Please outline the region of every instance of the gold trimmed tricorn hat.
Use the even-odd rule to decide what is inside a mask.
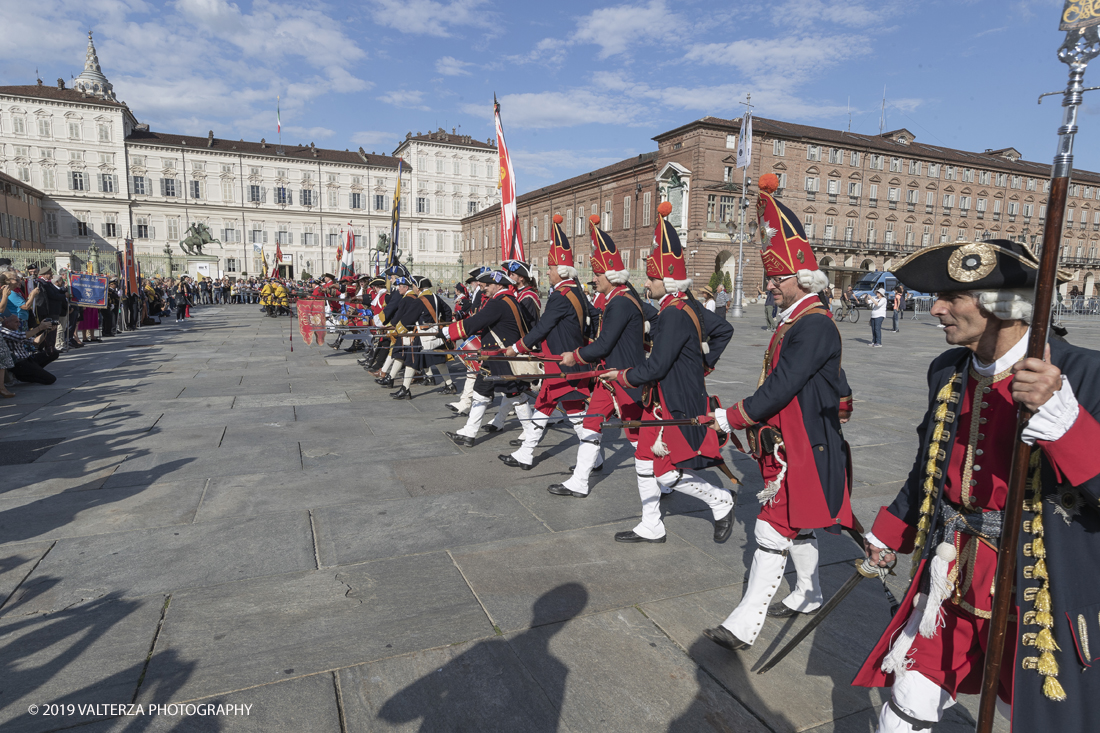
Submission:
[[[1039,260],[1026,244],[1004,239],[993,239],[977,242],[955,242],[932,245],[918,250],[892,269],[899,281],[909,289],[929,293],[940,293],[979,290],[994,290],[1035,287],[1039,264]]]

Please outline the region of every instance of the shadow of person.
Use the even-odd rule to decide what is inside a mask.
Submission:
[[[408,724],[420,719],[420,731],[427,733],[442,731],[476,731],[480,733],[523,731],[527,733],[555,733],[558,729],[569,668],[549,650],[549,642],[568,620],[580,614],[588,603],[588,592],[579,583],[567,583],[548,591],[534,603],[531,628],[511,639],[501,637],[477,643],[442,666],[421,677],[391,696],[378,710],[378,718],[392,724]]]

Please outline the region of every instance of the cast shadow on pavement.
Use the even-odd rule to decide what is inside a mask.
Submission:
[[[392,696],[379,709],[378,716],[389,723],[398,724],[421,720],[420,731],[466,730],[493,731],[523,730],[527,733],[554,733],[558,731],[569,668],[549,650],[549,642],[567,621],[579,615],[588,603],[588,591],[578,583],[565,583],[543,594],[534,604],[532,621],[529,630],[510,640],[499,638],[480,642],[439,669],[417,680]],[[517,679],[511,674],[479,675],[487,660],[514,656],[516,648],[525,649],[522,664],[508,665],[512,669],[539,669],[537,687],[531,679]],[[541,689],[541,699],[533,699],[532,689]],[[552,633],[534,630],[540,627],[552,629]]]

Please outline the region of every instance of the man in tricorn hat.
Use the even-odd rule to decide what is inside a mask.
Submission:
[[[657,310],[647,302],[643,302],[629,282],[629,273],[611,236],[599,227],[600,215],[590,217],[590,232],[593,248],[590,259],[603,309],[596,340],[587,345],[563,354],[562,365],[568,367],[579,364],[611,369],[626,369],[642,365],[646,359],[646,335],[657,318]],[[583,424],[583,434],[579,430],[580,445],[572,476],[566,482],[552,485],[547,489],[551,494],[581,498],[589,495],[589,481],[592,471],[602,471],[602,423],[607,419],[640,420],[643,413],[641,388],[626,389],[598,380],[593,388]],[[637,449],[638,429],[627,429],[625,433],[633,448]]]
[[[710,409],[704,376],[712,370],[733,335],[733,326],[706,310],[690,294],[691,280],[687,275],[683,249],[674,227],[666,220],[672,205],[666,201],[659,204],[653,251],[647,261],[648,295],[659,301],[658,323],[650,359],[634,367],[610,372],[604,377],[620,389],[646,388],[643,399],[645,421],[660,421],[700,417]],[[710,483],[698,470],[724,464],[720,442],[714,431],[696,425],[645,426],[639,431],[635,463],[643,519],[634,529],[617,533],[614,540],[627,543],[666,542],[666,534],[659,505],[661,494],[673,489],[701,499],[710,507],[715,522],[713,540],[724,543],[732,531],[734,499],[730,491]]]
[[[818,571],[818,549],[814,528],[835,532],[854,525],[847,486],[846,446],[840,431],[841,419],[851,412],[851,397],[841,365],[841,336],[817,294],[829,284],[819,268],[798,218],[771,194],[779,183],[774,174],[761,176],[757,210],[763,249],[761,254],[768,286],[780,308],[779,325],[768,346],[757,391],[726,410],[715,411],[715,422],[722,431],[745,430],[764,479],[764,489],[757,496],[763,506],[753,529],[757,546],[742,601],[719,627],[704,632],[713,642],[734,651],[754,644],[767,615],[783,617],[812,613],[823,603]],[[782,602],[769,608],[790,557],[796,572],[796,587]]]
[[[932,361],[928,373],[928,411],[918,429],[920,452],[905,484],[890,507],[883,507],[865,538],[868,558],[883,567],[899,553],[913,553],[914,580],[903,603],[854,681],[859,686],[892,686],[891,700],[880,710],[879,731],[921,731],[937,723],[959,695],[980,692],[994,592],[1014,593],[1015,613],[1009,619],[998,689],[1002,713],[1008,704],[1014,731],[1063,731],[1095,728],[1100,706],[1100,678],[1092,667],[1100,653],[1100,512],[1097,507],[1100,490],[1100,353],[1052,340],[1045,359],[1026,358],[1038,261],[1025,245],[1007,240],[932,245],[908,257],[894,272],[908,289],[937,293],[931,313],[939,319],[951,348]],[[1031,452],[1014,588],[993,588],[1018,410],[1020,404],[1035,412],[1021,435]]]
[[[539,353],[548,356],[556,356],[584,345],[589,321],[588,301],[578,283],[572,248],[561,225],[562,217],[555,214],[548,257],[548,274],[552,286],[545,312],[531,330],[509,348],[508,355]],[[542,381],[534,407],[533,420],[525,422],[522,440],[517,441],[517,450],[510,454],[497,456],[507,465],[529,470],[534,466],[534,450],[544,435],[552,413],[559,407],[570,416],[584,414],[586,401],[590,394],[590,380],[571,380],[547,378]],[[582,417],[570,417],[574,429],[583,441]],[[584,370],[574,367],[559,369],[563,372]],[[557,370],[548,365],[548,372]]]
[[[494,272],[491,268],[484,266],[476,266],[469,271],[469,278],[466,282],[469,288],[469,297],[471,305],[466,317],[476,314],[482,306],[486,298],[485,284],[482,280],[487,274]],[[452,412],[461,415],[468,415],[473,401],[475,379],[468,373],[463,390],[458,401],[447,405]],[[478,348],[482,340],[475,336],[469,339],[469,345],[465,348]]]

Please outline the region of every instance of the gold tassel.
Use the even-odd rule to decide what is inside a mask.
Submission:
[[[1042,517],[1041,513],[1035,517],[1030,521],[1031,528],[1031,532],[1036,535],[1043,535],[1043,526]]]
[[[1045,558],[1045,546],[1042,537],[1036,537],[1031,544],[1032,546],[1032,552],[1033,556],[1040,559]]]
[[[1062,687],[1055,677],[1051,676],[1047,676],[1044,681],[1043,692],[1045,696],[1053,701],[1064,701],[1067,697]]]
[[[932,512],[932,501],[931,496],[926,494],[922,502],[920,509],[920,513],[923,515]]]
[[[1052,603],[1050,594],[1048,589],[1046,587],[1038,589],[1035,599],[1034,607],[1037,611],[1050,612],[1052,608]]]
[[[1044,559],[1038,559],[1034,565],[1032,574],[1033,578],[1038,579],[1047,580],[1048,578],[1047,570]]]
[[[1035,642],[1035,646],[1040,649],[1046,652],[1051,652],[1055,650],[1060,650],[1053,637],[1049,628],[1044,628],[1036,635]]]
[[[1051,613],[1044,611],[1035,611],[1034,622],[1035,624],[1048,629],[1053,627],[1053,617]]]
[[[1037,668],[1040,674],[1048,676],[1056,676],[1059,672],[1058,665],[1053,655],[1050,651],[1045,651],[1040,656]]]

